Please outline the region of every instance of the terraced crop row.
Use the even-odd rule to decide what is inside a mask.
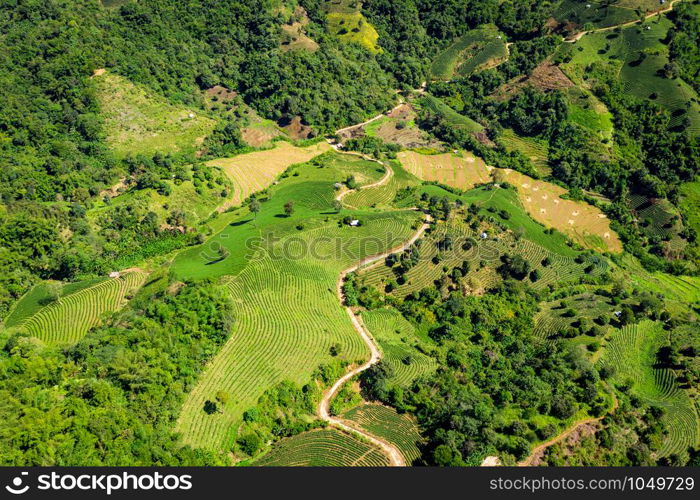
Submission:
[[[139,288],[146,278],[146,274],[138,272],[130,272],[121,277],[107,280],[64,297],[41,309],[35,314],[25,320],[20,325],[30,333],[45,342],[54,344],[63,343],[74,343],[87,333],[90,328],[97,325],[105,314],[118,310],[124,305],[125,297],[128,293]]]
[[[534,319],[535,326],[534,331],[535,335],[541,338],[546,339],[561,332],[572,325],[576,318],[565,317],[565,312],[567,308],[561,308],[560,304],[563,300],[555,300],[541,305],[541,309]],[[564,299],[576,312],[578,316],[593,320],[602,314],[612,318],[613,306],[609,305],[606,298],[589,292],[571,296]]]
[[[422,353],[418,348],[419,343],[412,325],[402,317],[398,311],[391,309],[382,309],[363,312],[361,318],[368,330],[379,344],[384,356],[384,360],[394,369],[394,374],[391,380],[395,384],[408,387],[415,379],[433,372],[437,366],[435,359]]]
[[[388,458],[377,448],[372,445],[340,431],[331,429],[326,429],[303,433],[283,440],[273,447],[271,451],[253,464],[257,466],[283,466],[287,467],[298,466],[337,467],[350,466],[389,466]]]
[[[286,379],[301,384],[308,382],[313,371],[322,363],[331,361],[330,347],[334,344],[340,344],[340,357],[350,362],[365,359],[368,354],[367,348],[353,328],[336,295],[336,281],[341,270],[365,256],[381,252],[410,237],[412,223],[419,216],[414,212],[389,212],[363,217],[363,226],[358,228],[340,227],[334,222],[288,236],[251,262],[226,285],[234,301],[235,321],[231,337],[206,369],[198,384],[185,401],[177,427],[188,444],[215,449],[224,449],[232,443],[233,432],[244,411],[254,405],[265,390]],[[225,390],[233,396],[220,413],[209,415],[203,411],[204,401],[213,398],[218,390]]]
[[[431,76],[435,79],[449,80],[454,77],[455,73],[466,76],[493,62],[503,60],[508,56],[503,35],[494,26],[488,25],[467,32],[436,57],[431,67]]]
[[[404,274],[405,284],[398,284],[391,292],[401,297],[430,286],[444,274],[444,267],[448,268],[448,274],[455,267],[459,267],[466,259],[470,264],[470,271],[463,279],[474,292],[494,286],[502,280],[496,270],[501,264],[500,257],[505,254],[520,255],[530,263],[532,269],[538,269],[541,277],[530,285],[539,290],[553,283],[568,283],[577,281],[585,274],[584,270],[590,263],[579,264],[574,261],[574,257],[559,255],[548,250],[539,244],[524,238],[517,239],[511,232],[499,232],[495,229],[484,226],[475,231],[470,229],[465,223],[455,217],[447,224],[440,224],[426,237],[419,251],[420,255],[420,262]],[[379,264],[361,273],[365,283],[382,291],[389,282],[397,280],[394,270],[384,265]],[[603,259],[595,259],[590,276],[601,275],[608,266]],[[455,243],[452,249],[445,252],[438,252],[437,243],[449,235]],[[461,244],[468,240],[475,243],[469,250],[463,250]],[[547,267],[540,265],[545,258],[549,258],[552,263]],[[442,258],[437,264],[432,261],[439,253]],[[487,232],[488,238],[484,240],[479,236],[483,232]]]
[[[422,439],[416,424],[411,417],[406,414],[399,414],[392,408],[376,404],[366,404],[353,408],[344,414],[343,418],[356,424],[362,428],[396,446],[404,456],[405,461],[409,465],[421,456],[418,446]]]
[[[343,199],[343,203],[347,206],[353,208],[382,207],[387,207],[391,206],[399,190],[409,186],[417,185],[418,181],[401,167],[397,165],[392,165],[393,174],[384,185],[360,190],[350,193]]]
[[[663,419],[669,432],[659,452],[659,456],[666,456],[672,453],[684,454],[688,447],[697,445],[699,435],[697,416],[693,404],[686,392],[679,388],[674,375],[670,370],[655,367],[655,354],[662,341],[663,332],[661,324],[645,320],[637,325],[627,326],[615,334],[599,363],[615,368],[614,380],[618,382],[632,381],[632,392],[648,403],[663,408],[665,412]]]

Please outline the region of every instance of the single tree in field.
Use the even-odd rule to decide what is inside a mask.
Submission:
[[[203,409],[206,414],[210,415],[215,413],[218,411],[218,407],[216,403],[210,400],[206,400],[208,401],[205,401]]]
[[[284,211],[286,216],[289,217],[294,213],[294,206],[293,201],[288,201],[284,206]]]
[[[229,257],[230,253],[225,247],[221,246],[217,251],[218,255],[218,260],[220,261],[224,260]]]
[[[260,202],[256,199],[254,197],[250,202],[248,207],[251,213],[253,213],[255,218],[257,218],[257,214],[258,214],[261,208]]]
[[[56,302],[60,303],[60,299],[62,292],[62,287],[61,283],[56,282],[52,282],[47,284],[47,295],[43,301],[42,300],[43,305],[47,305]]]

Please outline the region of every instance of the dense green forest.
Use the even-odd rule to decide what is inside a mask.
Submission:
[[[508,465],[527,458],[534,443],[543,442],[580,417],[596,419],[602,430],[584,441],[577,455],[555,447],[542,459],[549,464],[686,465],[699,453],[679,438],[677,448],[664,448],[671,420],[689,415],[640,394],[629,373],[616,374],[599,350],[623,335],[644,335],[658,369],[686,411],[685,391],[695,391],[700,377],[697,336],[700,264],[699,188],[700,1],[682,0],[669,13],[590,34],[577,41],[572,34],[597,26],[560,15],[561,1],[509,0],[194,0],[189,1],[7,0],[0,3],[0,327],[0,446],[3,465],[229,465],[229,452],[249,460],[281,439],[322,426],[314,415],[322,390],[358,360],[344,358],[346,346],[331,345],[332,363],[311,367],[313,380],[269,386],[236,429],[227,430],[226,451],[186,446],[174,430],[187,395],[232,334],[240,304],[232,304],[228,279],[185,279],[168,268],[179,250],[215,252],[205,272],[232,255],[213,238],[223,229],[258,232],[258,215],[274,200],[269,187],[301,176],[294,164],[249,187],[218,159],[272,149],[278,140],[302,147],[331,141],[367,155],[365,166],[334,183],[337,193],[321,193],[319,180],[309,193],[288,189],[282,213],[273,216],[285,234],[316,228],[338,214],[339,230],[388,209],[417,209],[433,217],[431,231],[457,214],[476,230],[482,222],[513,233],[517,244],[535,221],[509,205],[483,213],[465,201],[467,193],[435,181],[426,184],[402,169],[397,154],[406,149],[428,154],[468,151],[488,165],[513,170],[566,189],[565,198],[596,206],[623,243],[625,252],[578,255],[584,248],[551,229],[542,235],[566,242],[565,257],[587,269],[574,285],[540,281],[552,261],[504,253],[493,270],[494,280],[472,295],[459,288],[475,265],[449,268],[440,260],[453,241],[445,237],[433,264],[439,273],[424,286],[400,297],[395,292],[418,264],[420,252],[389,258],[397,278],[376,290],[351,273],[342,290],[347,306],[360,311],[391,309],[430,346],[402,359],[406,366],[423,357],[437,368],[406,385],[395,384],[395,367],[383,360],[359,376],[363,398],[383,403],[414,418],[423,438],[417,463],[428,465],[478,465],[486,455],[500,455]],[[28,309],[70,307],[71,294],[96,287],[109,272],[145,269],[146,284],[113,300],[83,338],[70,346],[40,341],[17,320]],[[457,52],[454,44],[472,29],[492,28],[508,55],[461,74],[459,58],[473,58],[483,41]],[[569,322],[544,342],[538,337],[542,312],[558,310]],[[589,318],[567,300],[584,292],[613,309]],[[361,195],[343,205],[344,191],[376,194],[359,188],[385,175],[392,188],[368,202]],[[430,71],[438,53],[455,55],[455,77],[439,80]],[[175,128],[195,128],[190,142],[160,137],[159,127],[176,115]],[[383,114],[372,129],[343,138],[338,130]],[[204,405],[204,414],[217,416],[233,395],[222,392]],[[339,414],[361,398],[347,388],[332,410]],[[518,186],[494,179],[477,189],[517,192]],[[129,93],[132,103],[107,116],[109,106]],[[311,162],[309,169],[324,170],[334,156],[328,154]],[[128,147],[137,136],[149,137],[155,147]],[[388,111],[401,103],[411,111],[395,119]],[[392,141],[377,132],[388,123],[395,127]],[[251,255],[233,255],[242,270]],[[98,77],[110,74],[109,96]],[[335,32],[330,15],[344,16]],[[143,109],[158,110],[157,116],[140,116]],[[376,31],[376,49],[365,40]],[[604,261],[606,272],[592,273]]]

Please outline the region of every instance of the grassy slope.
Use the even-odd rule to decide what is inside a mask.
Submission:
[[[177,152],[192,152],[214,128],[216,122],[197,111],[187,109],[181,106],[175,105],[118,75],[107,72],[93,77],[95,83],[107,134],[107,141],[118,156],[140,154],[151,155],[156,152],[168,153]]]

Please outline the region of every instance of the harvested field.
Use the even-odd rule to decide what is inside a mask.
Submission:
[[[622,252],[622,245],[616,233],[611,229],[609,220],[598,208],[583,202],[579,202],[562,198],[567,193],[566,189],[544,181],[535,180],[521,173],[508,169],[501,169],[488,166],[481,159],[463,151],[461,157],[451,153],[436,155],[423,155],[413,152],[401,152],[397,156],[406,170],[420,179],[437,182],[466,191],[478,184],[491,182],[495,179],[515,185],[521,202],[528,213],[537,221],[548,227],[553,227],[569,236],[575,241],[586,247],[602,251]]]
[[[286,168],[293,164],[305,162],[318,155],[330,150],[330,146],[326,142],[322,142],[306,147],[298,147],[286,142],[279,142],[273,149],[245,154],[230,158],[212,160],[207,164],[219,167],[226,173],[234,184],[233,197],[224,204],[219,210],[223,210],[229,207],[238,205],[252,193],[263,189],[270,185]]]

